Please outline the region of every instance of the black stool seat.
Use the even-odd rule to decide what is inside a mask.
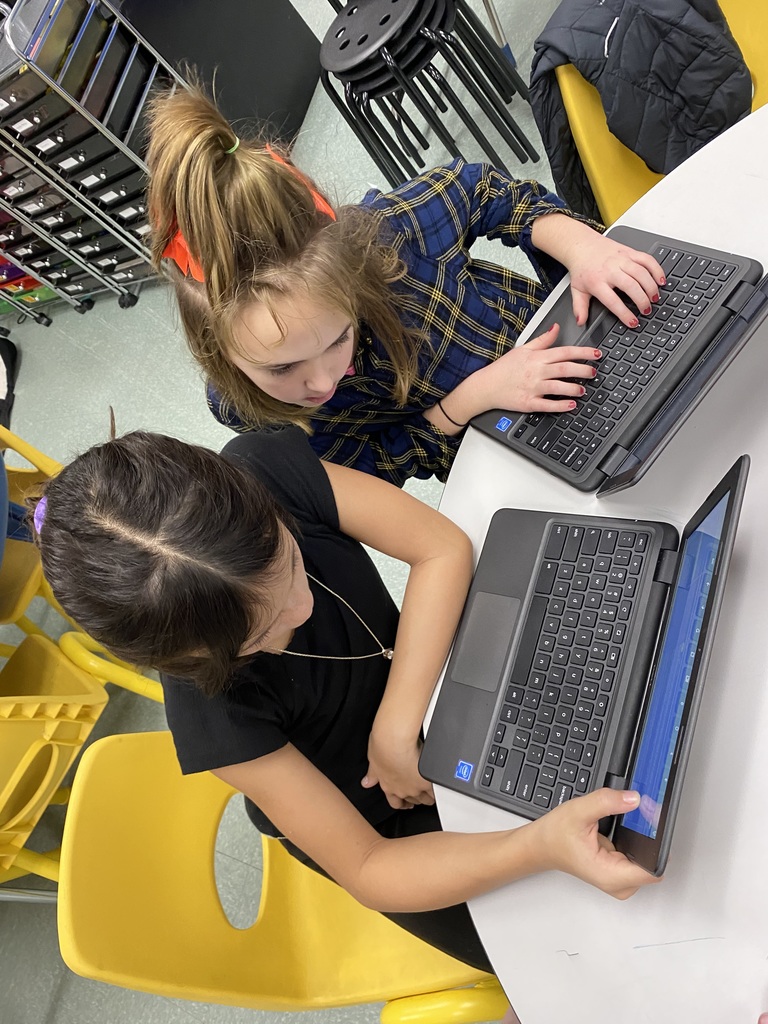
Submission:
[[[342,74],[353,69],[377,54],[380,47],[388,45],[413,19],[414,14],[418,18],[419,8],[428,8],[429,3],[416,0],[361,0],[346,7],[336,18],[321,43],[321,62],[323,67],[335,74]]]
[[[491,163],[504,170],[508,169],[493,144],[479,128],[477,116],[469,111],[433,60],[440,56],[521,163],[539,156],[507,108],[515,93],[528,100],[528,88],[465,0],[357,0],[340,10],[325,36],[320,50],[321,82],[332,101],[393,187],[414,176],[425,164],[422,154],[430,145],[408,108],[414,108],[454,158],[462,155],[442,116],[452,107]],[[332,83],[331,76],[342,86],[341,95]]]

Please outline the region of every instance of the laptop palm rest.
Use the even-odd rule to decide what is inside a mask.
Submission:
[[[478,591],[475,595],[456,644],[457,656],[451,672],[451,681],[492,692],[497,690],[522,602],[518,598]]]

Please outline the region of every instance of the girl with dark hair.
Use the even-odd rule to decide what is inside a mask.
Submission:
[[[241,432],[288,421],[304,427],[320,457],[401,483],[410,476],[446,478],[464,428],[472,416],[492,408],[548,412],[571,411],[585,391],[580,380],[596,376],[600,351],[572,346],[554,347],[556,328],[516,349],[514,343],[552,287],[569,270],[576,321],[585,324],[591,296],[597,298],[632,328],[639,323],[630,305],[647,312],[665,278],[654,258],[605,238],[536,181],[518,181],[488,166],[455,161],[386,193],[371,190],[360,204],[333,209],[327,199],[272,146],[236,136],[229,123],[197,87],[155,99],[150,119],[149,198],[154,263],[173,277],[188,346],[208,378],[210,408],[219,420]],[[472,243],[483,235],[523,249],[541,283],[469,256]]]
[[[463,901],[537,871],[564,870],[620,899],[654,879],[622,856],[598,832],[598,819],[636,807],[639,794],[603,790],[571,801],[522,827],[492,834],[451,834],[440,831],[431,785],[418,774],[419,735],[426,706],[447,654],[472,574],[472,549],[466,536],[441,514],[380,479],[316,459],[303,432],[294,427],[239,435],[219,454],[159,435],[134,433],[91,449],[51,480],[34,514],[44,573],[64,610],[110,651],[128,661],[161,670],[168,720],[183,772],[211,771],[244,793],[250,817],[261,831],[280,837],[293,854],[428,942],[481,969],[491,970]],[[362,543],[409,563],[410,573],[400,616]]]

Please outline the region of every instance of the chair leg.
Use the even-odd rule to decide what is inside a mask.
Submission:
[[[504,102],[495,104],[489,100],[487,93],[478,84],[483,82],[481,69],[472,66],[471,56],[467,52],[457,38],[439,32],[443,47],[441,53],[497,130],[523,163],[530,157],[538,161],[538,155],[517,123],[509,112]]]
[[[443,92],[458,114],[463,123],[489,159],[493,166],[510,174],[509,170],[500,155],[480,130],[476,122],[442,74],[430,63],[425,68],[422,74],[432,78],[439,89]]]
[[[366,122],[391,158],[403,169],[407,178],[413,178],[417,172],[407,155],[384,126],[371,105],[371,101],[366,94],[355,94],[350,91],[350,95],[361,116]]]
[[[533,160],[539,160],[538,155],[522,131],[506,109],[505,105],[495,106],[489,102],[483,90],[478,87],[477,80],[483,81],[479,69],[474,69],[474,73],[469,73],[466,66],[468,54],[460,49],[458,41],[441,33],[436,34],[426,30],[422,30],[429,38],[434,37],[438,50],[478,105],[488,118],[505,141],[522,162],[526,162],[529,154]]]
[[[429,142],[420,130],[404,107],[402,101],[402,97],[399,93],[388,96],[387,99],[392,108],[394,113],[407,128],[415,139],[417,144],[423,149],[429,149]]]
[[[356,125],[365,140],[364,144],[366,148],[376,161],[380,168],[389,168],[385,173],[390,184],[400,184],[409,178],[408,171],[397,163],[394,153],[387,151],[380,136],[369,122],[364,112],[361,110],[359,100],[348,84],[344,90],[346,106]]]
[[[444,125],[425,101],[416,85],[415,81],[407,78],[386,49],[383,47],[380,52],[385,63],[402,90],[412,101],[421,115],[432,129],[448,151],[455,158],[463,158],[455,140],[446,129]]]
[[[425,165],[416,147],[407,134],[399,113],[395,112],[387,101],[387,97],[382,97],[377,101],[379,108],[385,119],[389,124],[404,151],[417,168],[422,169]],[[420,131],[418,134],[422,137]]]
[[[53,881],[59,882],[59,859],[60,850],[51,851],[47,854],[41,854],[22,847],[15,856],[12,870],[16,869],[41,876]]]
[[[475,61],[482,69],[487,78],[491,81],[499,94],[507,103],[511,102],[516,90],[512,87],[510,79],[505,70],[501,68],[493,50],[486,47],[473,29],[472,25],[461,7],[457,6],[457,17],[452,33],[458,38],[470,53]]]
[[[457,13],[463,16],[465,23],[469,25],[475,35],[486,48],[488,53],[492,55],[502,75],[508,82],[510,88],[514,91],[518,92],[525,101],[529,102],[529,88],[516,69],[504,56],[483,23],[465,0],[456,0]]]
[[[45,637],[47,639],[51,639],[46,633],[26,616],[23,615],[18,618],[14,624],[20,628],[28,635],[33,635]]]
[[[320,77],[325,91],[366,152],[370,155],[392,188],[402,183],[406,178],[398,173],[391,161],[382,158],[379,148],[373,144],[367,133],[362,129],[332,85],[327,71],[322,68]]]
[[[427,95],[441,113],[448,113],[449,107],[444,101],[442,97],[430,80],[428,76],[421,74],[415,77],[419,79],[420,84]],[[425,69],[433,67],[430,62]]]

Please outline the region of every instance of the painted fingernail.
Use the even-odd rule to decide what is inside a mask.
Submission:
[[[586,388],[582,386],[580,388],[580,393],[582,397],[585,393],[586,395]]]
[[[595,348],[594,353],[594,358],[597,359],[602,358],[603,354],[601,350]]]
[[[658,302],[660,298],[660,295],[657,293],[656,295],[652,296],[652,301],[654,302]]]
[[[592,370],[592,376],[595,377],[597,376],[597,369],[593,367]]]
[[[629,325],[630,327],[634,328],[638,327],[639,323],[639,320],[635,317],[634,317],[630,320]]]
[[[647,309],[643,310],[642,311],[643,315],[649,315],[652,310],[650,305]]]
[[[571,410],[575,409],[577,404],[575,401],[570,401],[568,404],[568,408]]]
[[[666,279],[663,275],[660,279],[660,285],[662,285],[662,286],[666,284]]]

